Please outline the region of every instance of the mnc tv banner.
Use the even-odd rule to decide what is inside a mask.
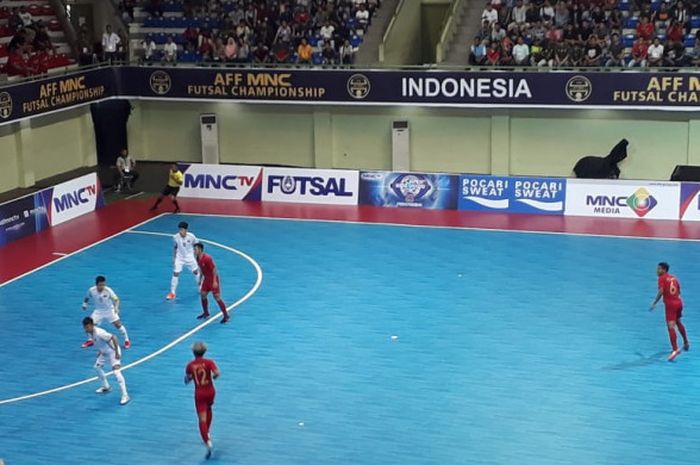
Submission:
[[[410,173],[378,172],[361,172],[360,177],[360,191],[359,200],[360,204],[387,207],[411,207],[433,209],[457,209],[457,187],[459,177],[455,175]]]
[[[180,169],[184,172],[184,181],[179,192],[179,197],[185,197],[230,200],[261,201],[262,174],[263,168],[255,166],[221,165],[199,164],[179,164]]]
[[[511,213],[519,213],[557,215],[563,215],[565,205],[567,180],[563,178],[506,177],[478,175],[461,175],[459,181],[459,209],[475,211],[497,211]]]

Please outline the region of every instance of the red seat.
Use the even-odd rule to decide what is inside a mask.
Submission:
[[[0,19],[8,19],[11,15],[11,11],[7,8],[3,7],[4,8],[0,8]]]
[[[43,5],[41,8],[41,15],[44,16],[55,16],[53,9],[50,5]]]
[[[62,31],[62,27],[59,21],[54,19],[49,22],[47,27],[49,31],[59,32]]]
[[[30,12],[32,16],[40,16],[42,11],[42,9],[40,6],[36,5],[32,5],[28,7],[29,14]]]
[[[6,26],[0,26],[0,37],[12,37],[13,35],[12,31]]]

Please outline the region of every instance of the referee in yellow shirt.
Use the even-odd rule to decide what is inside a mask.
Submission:
[[[175,207],[174,213],[179,213],[180,211],[179,205],[176,198],[180,188],[184,180],[184,175],[179,169],[177,164],[173,163],[170,168],[168,181],[166,185],[153,206],[150,210],[152,211],[156,211],[159,205],[165,197],[170,197]]]

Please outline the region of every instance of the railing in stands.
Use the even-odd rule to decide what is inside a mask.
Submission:
[[[382,41],[379,46],[379,62],[384,64],[385,58],[385,44],[393,30],[396,20],[402,9],[405,2],[405,0],[400,0],[400,1],[392,17],[382,38]]]
[[[454,35],[456,24],[456,18],[458,14],[464,7],[465,0],[453,0],[450,10],[443,23],[442,28],[442,33],[439,41],[436,47],[436,62],[441,63],[444,61],[448,46]]]

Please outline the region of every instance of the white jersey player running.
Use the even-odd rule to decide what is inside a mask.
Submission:
[[[176,292],[179,280],[179,276],[182,270],[185,266],[193,273],[196,285],[199,286],[199,268],[194,253],[194,244],[198,242],[194,234],[188,232],[188,223],[184,222],[180,222],[178,227],[180,231],[173,236],[174,247],[173,266],[173,276],[171,280],[171,287],[170,292],[165,299],[172,300],[176,298]]]
[[[111,368],[120,388],[121,394],[120,404],[125,406],[130,400],[126,387],[125,380],[121,372],[121,353],[118,340],[115,336],[100,328],[95,326],[95,323],[91,317],[87,317],[83,319],[83,328],[90,338],[95,341],[95,347],[98,352],[97,358],[94,367],[102,384],[95,392],[103,394],[111,391],[111,387],[106,377],[103,366],[107,365]]]
[[[112,323],[121,333],[125,341],[124,346],[128,349],[132,346],[126,329],[120,320],[120,300],[111,288],[107,287],[105,276],[97,276],[95,282],[97,284],[89,289],[82,305],[83,310],[87,310],[89,302],[93,302],[94,308],[91,317],[96,325],[101,325],[105,323]],[[94,341],[90,338],[80,346],[84,348],[94,345]]]

